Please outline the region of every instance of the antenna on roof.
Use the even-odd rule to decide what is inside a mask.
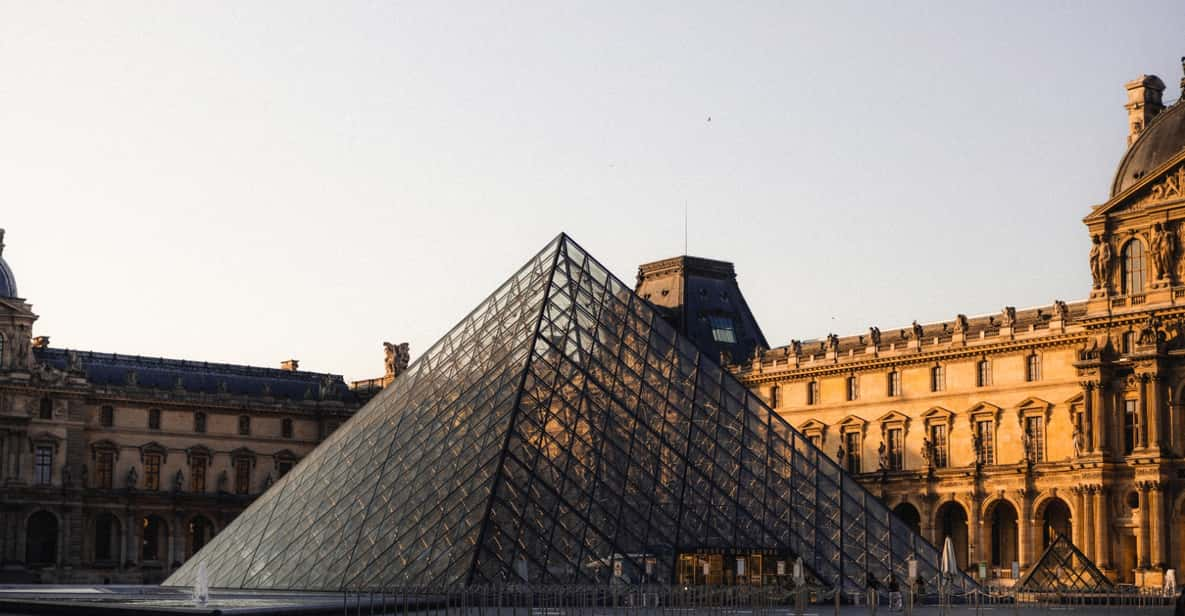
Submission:
[[[685,256],[688,255],[688,209],[687,200],[685,200],[684,209],[684,248],[683,253]]]

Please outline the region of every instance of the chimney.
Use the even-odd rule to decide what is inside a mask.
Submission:
[[[1125,106],[1129,113],[1129,131],[1128,142],[1129,146],[1135,141],[1149,123],[1164,107],[1162,100],[1162,94],[1166,86],[1161,79],[1153,75],[1144,75],[1124,85],[1128,94],[1128,102]]]
[[[299,366],[299,360],[295,359],[289,359],[281,362],[280,366],[281,370],[294,372],[298,370]]]

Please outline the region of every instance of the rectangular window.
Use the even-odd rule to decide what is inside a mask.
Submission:
[[[98,451],[96,457],[96,487],[102,489],[111,489],[113,484],[114,466],[114,452],[110,451]]]
[[[849,376],[846,380],[847,401],[853,401],[857,400],[859,396],[858,385],[858,381],[856,376]]]
[[[892,397],[901,396],[901,388],[900,373],[897,371],[892,371],[888,373],[887,380],[887,392],[888,396]]]
[[[859,432],[850,432],[844,435],[846,448],[846,466],[849,473],[856,474],[861,473],[861,441]]]
[[[238,431],[240,435],[250,435],[250,416],[240,416],[238,422]]]
[[[1140,421],[1138,404],[1138,400],[1124,400],[1124,454],[1131,454],[1135,449],[1139,439]]]
[[[939,365],[931,367],[930,376],[930,384],[932,392],[938,392],[945,391],[945,372],[943,367]]]
[[[888,466],[889,470],[903,470],[903,428],[890,428],[887,432],[887,438],[888,442],[887,447]]]
[[[154,491],[160,489],[161,454],[149,453],[144,455],[144,467],[145,471],[144,484],[146,490]]]
[[[36,485],[50,485],[52,482],[53,458],[53,446],[38,446],[35,448],[34,475]]]
[[[114,410],[112,406],[102,406],[100,413],[100,423],[102,427],[112,427],[114,423]]]
[[[979,442],[979,459],[982,464],[991,465],[995,464],[994,454],[993,423],[991,420],[981,420],[976,422],[976,432]]]
[[[1043,417],[1039,416],[1030,416],[1026,418],[1026,432],[1030,438],[1031,455],[1034,463],[1040,463],[1044,461],[1045,439],[1043,424]]]
[[[712,331],[712,335],[715,342],[730,344],[734,344],[737,342],[733,322],[730,318],[723,316],[709,316],[708,318]]]
[[[931,426],[930,431],[931,432],[932,462],[935,468],[943,468],[947,467],[948,460],[947,439],[947,426],[943,424]]]
[[[203,456],[196,456],[192,458],[191,467],[191,492],[198,493],[204,493],[206,490],[206,477],[207,459]]]
[[[160,429],[161,421],[161,411],[158,409],[149,409],[149,416],[148,425],[149,429],[158,430]]]
[[[985,359],[978,362],[977,367],[977,386],[984,387],[991,385],[991,363]]]
[[[251,458],[242,457],[235,460],[235,494],[248,494],[250,489],[251,469]]]
[[[812,381],[807,384],[807,392],[806,405],[815,405],[819,399],[818,381]]]
[[[779,401],[779,385],[774,385],[770,388],[769,399],[769,403],[771,408],[777,408]],[[291,427],[289,423],[289,433],[287,436],[291,437]]]
[[[1041,365],[1040,356],[1034,354],[1027,356],[1026,363],[1026,380],[1030,382],[1040,381],[1041,377]]]
[[[1121,339],[1121,353],[1126,354],[1131,353],[1135,345],[1135,332],[1131,331],[1127,331],[1122,334]]]

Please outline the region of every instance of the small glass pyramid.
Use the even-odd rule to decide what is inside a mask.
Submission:
[[[916,558],[920,575],[932,580],[938,573],[939,553],[733,377],[674,331],[651,307],[562,233],[166,581],[166,585],[192,586],[198,562],[207,561],[210,587],[322,590],[517,583],[764,583],[789,574],[787,563],[801,556],[808,575],[829,586],[862,589],[868,577],[907,579],[907,559]],[[962,575],[957,585],[974,585]]]
[[[1047,548],[1018,586],[1019,590],[1035,592],[1099,592],[1113,589],[1113,583],[1065,536],[1059,534]]]

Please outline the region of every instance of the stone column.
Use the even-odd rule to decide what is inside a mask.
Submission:
[[[1096,560],[1093,551],[1093,503],[1085,486],[1077,486],[1072,489],[1075,496],[1076,517],[1072,519],[1074,542],[1091,560]]]
[[[1107,423],[1105,417],[1104,389],[1101,383],[1090,383],[1088,394],[1091,415],[1092,435],[1092,451],[1097,452],[1105,452],[1107,448]]]
[[[1139,482],[1137,486],[1139,499],[1139,515],[1137,535],[1137,568],[1144,570],[1149,569],[1151,565],[1150,554],[1150,514],[1149,497],[1150,487],[1149,482]]]
[[[140,553],[137,543],[137,535],[140,529],[137,527],[135,514],[130,511],[127,514],[127,532],[126,536],[127,556],[125,562],[139,563],[140,559]]]
[[[1140,424],[1138,434],[1138,442],[1136,446],[1141,449],[1147,448],[1148,444],[1149,413],[1148,396],[1149,382],[1147,374],[1141,374],[1137,376],[1139,384],[1138,388],[1140,420]]]
[[[1160,373],[1147,374],[1147,390],[1148,396],[1146,404],[1147,432],[1147,441],[1146,445],[1155,448],[1159,448],[1162,438],[1162,398],[1161,391],[1162,379]]]
[[[1149,482],[1149,523],[1150,541],[1149,559],[1152,566],[1159,569],[1163,569],[1168,561],[1164,510],[1164,482]]]
[[[1092,559],[1101,568],[1110,568],[1112,562],[1110,546],[1110,526],[1111,522],[1107,506],[1105,489],[1101,486],[1089,486],[1089,500],[1094,501],[1090,513],[1090,522],[1094,529],[1094,553]]]
[[[1018,559],[1021,569],[1026,569],[1031,565],[1032,553],[1032,541],[1033,515],[1032,490],[1022,489],[1016,492],[1019,500],[1021,500],[1022,510],[1018,517]]]
[[[1094,424],[1093,412],[1094,406],[1093,395],[1094,384],[1090,382],[1081,382],[1084,391],[1083,398],[1083,409],[1080,429],[1081,427],[1084,444],[1083,449],[1083,454],[1097,452]]]
[[[983,522],[981,512],[981,500],[978,495],[973,493],[970,498],[970,515],[968,533],[969,552],[968,556],[969,560],[968,565],[969,567],[983,559],[982,544],[983,546]]]

